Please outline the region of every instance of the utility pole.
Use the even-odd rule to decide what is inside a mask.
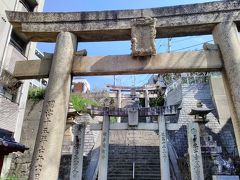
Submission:
[[[116,75],[113,76],[114,80],[114,86],[116,86]]]
[[[171,51],[171,46],[172,46],[171,42],[172,38],[168,38],[168,53],[172,52]]]
[[[171,46],[172,46],[171,42],[172,38],[168,38],[168,53],[172,52],[171,51]],[[173,81],[173,73],[171,73],[171,81]]]
[[[135,75],[132,75],[131,77],[132,83],[132,87],[135,87],[136,78]]]

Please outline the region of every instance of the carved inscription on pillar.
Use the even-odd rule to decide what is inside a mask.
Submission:
[[[81,136],[78,135],[81,134],[82,128],[81,130],[81,125],[76,125],[75,127],[74,125],[73,132],[74,136],[73,149],[72,157],[73,161],[72,166],[72,171],[73,177],[77,177],[76,176],[78,172],[78,168],[79,160],[78,156],[79,152],[79,148],[81,140]]]
[[[42,123],[42,130],[40,136],[40,141],[38,150],[37,155],[35,169],[35,179],[38,180],[40,175],[41,170],[42,171],[44,156],[45,150],[46,152],[45,145],[48,140],[48,136],[50,131],[49,127],[51,122],[50,118],[53,114],[53,110],[55,103],[55,101],[53,100],[50,101],[48,101],[46,107],[46,111],[44,115],[45,117],[43,122]]]
[[[168,161],[168,152],[167,147],[166,134],[167,133],[163,132],[160,134],[161,142],[161,149],[162,153],[161,154],[161,158],[165,159],[164,160],[164,161]]]
[[[78,180],[82,178],[82,174],[83,158],[84,142],[85,128],[85,124],[77,124],[73,126],[73,135],[74,133],[73,148],[71,164],[71,170],[70,179],[73,180]]]
[[[108,115],[104,115],[102,130],[102,135],[100,151],[99,166],[98,180],[106,180],[107,178],[108,163],[108,159],[109,141],[109,128],[110,124],[109,117]]]
[[[169,159],[168,154],[167,139],[166,124],[165,119],[163,114],[158,116],[159,130],[160,146],[159,144],[160,152],[160,159],[161,169],[160,167],[161,173],[161,178],[165,180],[170,180],[170,176]]]
[[[106,153],[106,141],[107,137],[105,136],[107,136],[107,132],[103,132],[102,135],[102,143],[101,156],[102,160],[103,159],[107,158],[105,157]]]
[[[73,160],[72,169],[72,173],[73,177],[76,177],[78,173],[78,168],[79,160],[78,156],[79,152],[79,147],[81,140],[79,136],[75,135],[74,139],[75,137],[73,149],[74,153],[72,154],[73,158],[72,156]]]
[[[155,43],[156,31],[155,27],[156,23],[156,19],[155,18],[147,17],[142,17],[144,18],[139,18],[132,21],[131,38],[131,39],[132,56],[148,56],[155,55],[156,53]]]
[[[189,148],[188,148],[190,160],[190,164],[191,174],[192,179],[200,180],[204,180],[203,171],[202,159],[200,142],[199,128],[197,123],[189,123],[188,126],[188,142]]]

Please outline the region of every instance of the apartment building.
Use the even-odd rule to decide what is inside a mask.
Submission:
[[[30,81],[26,80],[22,81],[17,80],[12,76],[14,68],[16,61],[34,59],[37,54],[36,47],[36,43],[29,42],[23,37],[12,29],[12,28],[6,17],[5,11],[16,11],[35,12],[39,12],[43,10],[44,0],[1,0],[0,3],[0,129],[6,130],[6,132],[11,133],[16,142],[19,142],[20,138],[26,103],[27,97]],[[6,173],[10,165],[10,156],[4,156],[2,171],[0,171],[3,177]]]

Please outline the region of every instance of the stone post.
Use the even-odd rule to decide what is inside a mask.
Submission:
[[[110,119],[108,115],[104,115],[103,122],[102,131],[102,135],[100,151],[99,166],[98,180],[107,180],[108,161],[109,141],[109,135]]]
[[[39,126],[31,167],[30,172],[29,179],[32,180],[55,180],[58,178],[59,164],[60,166],[61,151],[67,116],[69,100],[71,81],[71,73],[73,56],[77,46],[77,39],[75,35],[71,33],[67,32],[60,32],[58,35],[50,72],[48,86],[46,90],[44,102],[41,116]]]
[[[166,126],[165,122],[164,115],[159,115],[158,118],[159,128],[160,146],[160,165],[161,175],[161,179],[168,180],[170,180],[170,176],[169,161],[168,151],[167,142]]]
[[[240,151],[240,91],[239,93],[240,87],[240,40],[237,27],[236,26],[234,22],[228,21],[230,22],[224,22],[219,24],[215,27],[213,31],[213,35],[215,43],[219,45],[223,59],[224,65],[223,71],[225,87],[229,102],[232,121],[234,129],[235,136],[238,150],[239,153]]]
[[[83,124],[77,124],[73,126],[73,136],[74,134],[73,147],[71,163],[70,180],[81,180],[82,178],[83,159],[84,148],[84,144],[85,130],[86,126],[84,122]]]
[[[121,108],[122,99],[121,96],[121,90],[118,90],[117,93],[117,97],[118,101],[117,99],[118,104],[118,108]],[[121,117],[117,117],[117,122],[120,123],[121,123]]]
[[[188,149],[190,161],[190,165],[191,177],[192,180],[204,180],[203,168],[202,159],[200,142],[199,127],[197,123],[189,123],[187,127],[188,141]]]
[[[145,99],[145,106],[146,108],[150,107],[149,102],[149,96],[148,92],[149,94],[148,90],[146,90],[144,91],[145,97],[144,95]],[[150,117],[146,117],[146,123],[150,123],[150,119],[151,121]]]

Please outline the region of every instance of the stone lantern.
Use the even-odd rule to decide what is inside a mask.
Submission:
[[[216,154],[221,153],[221,147],[218,147],[216,141],[213,141],[213,139],[211,135],[210,136],[206,130],[205,124],[208,123],[207,114],[208,114],[214,109],[204,108],[202,102],[198,101],[196,106],[197,107],[190,110],[192,111],[188,114],[190,115],[194,115],[194,120],[192,120],[196,123],[198,123],[200,131],[200,138],[201,150],[202,154]]]
[[[212,109],[204,108],[201,102],[197,102],[197,107],[192,109],[189,115],[194,115],[194,122],[199,124],[200,132],[200,138],[201,152],[203,160],[203,167],[205,171],[205,178],[209,178],[210,177],[214,174],[216,175],[221,174],[225,174],[223,171],[223,162],[226,160],[223,160],[221,155],[222,151],[222,150],[221,146],[218,146],[216,141],[214,141],[212,136],[207,132],[205,125],[208,122],[207,115],[209,113],[213,110]]]
[[[193,115],[195,116],[194,118],[194,122],[201,124],[206,124],[208,121],[206,117],[208,113],[209,113],[213,110],[212,109],[204,108],[202,103],[203,102],[199,101],[198,100],[196,108],[191,109],[191,113],[190,111],[189,115]]]

